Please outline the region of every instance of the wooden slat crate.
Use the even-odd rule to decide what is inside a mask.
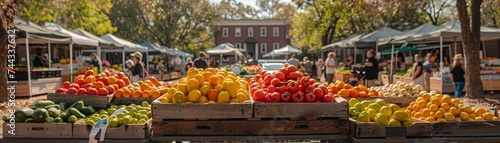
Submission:
[[[48,93],[47,98],[47,99],[52,101],[56,103],[63,102],[67,103],[66,104],[66,105],[70,105],[77,101],[83,101],[86,106],[89,105],[93,106],[94,109],[104,109],[108,107],[113,99],[113,94],[112,94],[105,96],[100,96],[81,94],[66,94],[52,93]]]
[[[483,90],[488,91],[496,91],[500,90],[500,84],[497,83],[500,83],[500,80],[498,79],[482,79],[483,89]]]
[[[208,121],[193,121],[175,120],[153,119],[153,137],[170,136],[198,135],[249,135],[250,132],[249,127],[250,125],[247,120],[226,120],[216,121],[212,120]]]
[[[432,135],[436,137],[499,137],[500,135],[500,121],[461,121],[459,122],[449,122],[433,123],[432,126],[433,130],[432,131]]]
[[[131,104],[142,105],[140,104],[144,101],[146,101],[150,104],[157,98],[126,98],[120,97],[122,98],[114,98],[111,103],[111,104],[118,105],[127,105]]]
[[[349,141],[352,143],[472,143],[496,143],[500,142],[500,137],[442,137],[422,138],[404,138],[384,139],[376,138],[370,139],[359,139],[351,137],[349,137]]]
[[[393,78],[392,83],[397,83],[399,81],[403,82],[403,76],[395,75],[393,75],[392,78],[392,80]]]
[[[344,81],[344,82],[348,80],[353,77],[353,75],[349,73],[345,74],[347,73],[335,73],[334,76],[335,80],[333,81],[337,80]]]
[[[9,124],[4,122],[3,127],[3,137],[6,138],[72,138],[72,134],[73,128],[72,124],[68,123],[15,123],[13,127],[12,128]],[[16,129],[13,132],[15,135],[8,133],[13,129],[11,128]]]
[[[407,83],[413,83],[413,81],[412,77],[408,77],[404,76],[402,78],[402,82]]]
[[[338,97],[334,103],[266,103],[258,102],[254,103],[254,118],[298,118],[302,117],[306,118],[310,117],[321,118],[348,118],[347,100],[343,98]]]
[[[416,122],[414,124],[409,126],[395,127],[385,127],[378,125],[373,122],[357,122],[352,119],[349,120],[350,128],[350,136],[357,138],[396,138],[419,137],[432,137],[432,127],[431,123],[417,120],[413,120]]]
[[[224,135],[226,136],[174,136],[152,137],[151,140],[152,143],[171,143],[174,141],[178,141],[205,142],[203,143],[210,142],[219,142],[217,143],[224,142],[263,142],[299,142],[312,141],[316,142],[321,141],[326,141],[330,143],[343,143],[348,141],[348,137],[344,135],[287,135],[265,136],[251,136],[247,135],[243,136],[230,136]]]
[[[349,130],[348,121],[347,119],[330,119],[328,120],[254,120],[248,121],[250,131],[252,135],[264,136],[283,135],[347,135]]]
[[[441,89],[441,80],[442,79],[438,78],[431,77],[430,80],[430,88],[431,90],[435,90],[439,93],[450,93],[454,92],[454,87],[452,83],[443,83],[443,87]]]
[[[151,136],[152,128],[152,119],[150,119],[144,124],[135,124],[123,125],[117,128],[107,128],[105,136],[105,139],[111,140],[124,139],[136,140],[147,139]],[[89,139],[89,134],[92,129],[92,126],[88,125],[84,125],[74,124],[73,127],[73,138]],[[99,139],[99,133],[96,137],[96,139]]]
[[[171,103],[167,104],[163,104],[156,99],[152,104],[152,113],[154,119],[245,119],[252,118],[253,109],[253,105],[251,100],[241,103],[218,103],[214,104],[202,103],[196,103],[186,104],[188,103],[174,104]]]
[[[381,78],[382,85],[390,84],[389,81],[389,75],[385,74],[383,74],[382,73]]]
[[[3,143],[88,143],[89,141],[89,139],[46,139],[48,138],[40,139],[16,139],[0,138],[0,142]],[[109,140],[99,141],[99,143],[150,143],[150,139],[148,138],[149,139],[137,140],[124,140],[126,139],[120,140]]]

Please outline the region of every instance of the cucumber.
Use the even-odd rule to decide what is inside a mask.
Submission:
[[[54,105],[55,103],[53,101],[47,100],[39,100],[41,101],[37,101],[35,105],[36,108],[43,108],[50,105]]]
[[[68,114],[69,113],[71,115],[73,115],[77,117],[78,118],[85,118],[85,115],[79,111],[75,108],[69,108]]]
[[[45,107],[43,107],[47,110],[51,108],[55,108],[59,110],[60,108],[61,107],[57,104],[53,104],[55,105],[50,105]]]
[[[25,123],[33,123],[34,122],[33,118],[29,118],[25,120]]]
[[[54,117],[54,122],[57,123],[63,123],[64,122],[62,118],[60,117],[56,117],[55,119]]]
[[[86,106],[81,110],[81,114],[82,113],[86,115],[90,115],[94,113],[95,111],[92,106]]]
[[[37,123],[45,123],[47,118],[49,117],[49,114],[47,110],[43,108],[36,108],[38,109],[34,110],[34,112],[32,116],[34,122]]]
[[[78,101],[74,103],[72,105],[66,109],[66,113],[67,112],[70,110],[68,109],[75,108],[78,110],[79,110],[83,109],[84,105],[83,101]]]
[[[60,110],[53,107],[52,107],[48,109],[49,115],[51,117],[55,118],[60,116],[60,112],[62,112]]]
[[[19,123],[25,122],[26,119],[31,118],[34,112],[34,110],[30,108],[22,108],[20,109],[19,109],[14,112],[15,116],[15,120],[18,124]]]
[[[61,102],[59,103],[60,109],[61,110],[66,110],[66,103],[65,102]]]

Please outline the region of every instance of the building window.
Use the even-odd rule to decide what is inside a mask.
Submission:
[[[267,51],[267,44],[265,43],[261,43],[261,51],[262,53],[266,53]]]
[[[253,37],[253,31],[254,33],[253,28],[254,27],[249,27],[248,30],[248,37]]]
[[[235,48],[241,49],[242,47],[241,48],[241,43],[235,43]]]
[[[235,37],[241,37],[241,28],[240,27],[236,27],[235,30]]]
[[[261,37],[265,37],[267,34],[267,33],[266,29],[267,31],[266,27],[261,27],[260,32]]]
[[[222,31],[222,36],[224,37],[228,37],[229,33],[228,35],[228,28],[226,27],[224,27]]]
[[[280,48],[279,45],[279,43],[273,43],[273,49],[275,50]]]
[[[273,27],[273,35],[274,37],[278,37],[279,35],[279,27]]]

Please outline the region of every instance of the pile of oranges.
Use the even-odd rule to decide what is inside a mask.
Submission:
[[[339,80],[338,79],[335,83],[331,84],[327,87],[329,92],[330,93],[337,97],[349,98],[350,97],[354,98],[361,97],[378,97],[378,92],[377,92],[373,89],[368,89],[366,86],[362,85],[361,85],[354,87],[351,85]]]
[[[142,81],[138,81],[137,83],[133,83],[123,88],[117,90],[115,93],[114,97],[117,98],[157,98],[161,95],[167,93],[168,89],[167,85],[168,83],[159,82],[155,77],[150,77],[146,80]]]

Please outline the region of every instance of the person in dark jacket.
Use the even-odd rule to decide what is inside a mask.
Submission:
[[[465,76],[464,78],[465,72],[463,68],[463,58],[461,54],[457,54],[453,59],[453,63],[451,67],[452,68],[450,72],[450,78],[452,79],[454,86],[455,91],[454,94],[455,98],[457,98],[461,96],[463,89],[465,85]]]
[[[138,52],[136,52],[131,54],[134,65],[131,70],[132,76],[131,83],[135,83],[140,80],[138,79],[141,77],[143,77],[144,71],[144,69],[141,63],[142,59],[142,53]]]
[[[375,53],[371,50],[367,52],[367,58],[365,61],[365,77],[367,81],[366,86],[369,87],[375,86],[375,81],[378,79],[379,67],[378,61],[375,58]]]
[[[199,54],[199,58],[195,60],[194,65],[194,67],[199,68],[205,69],[208,68],[208,65],[206,61],[205,60],[205,53],[201,52]]]

